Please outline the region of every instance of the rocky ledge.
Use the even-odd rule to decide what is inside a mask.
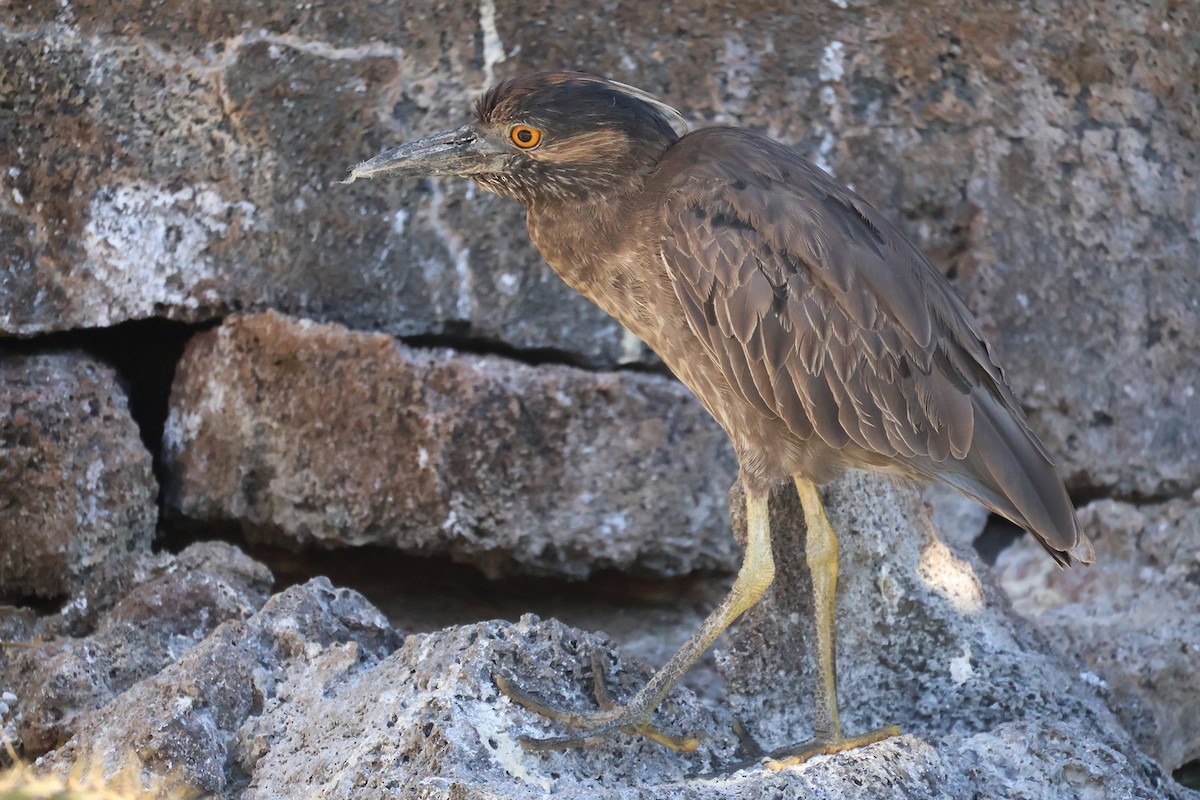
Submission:
[[[517,739],[558,733],[559,727],[516,706],[497,691],[493,677],[502,674],[554,704],[585,710],[594,707],[594,664],[612,695],[627,698],[652,672],[609,637],[534,618],[482,622],[405,636],[362,596],[319,578],[264,599],[265,570],[227,545],[197,545],[174,557],[139,556],[108,586],[122,599],[104,604],[84,622],[60,615],[5,617],[2,638],[31,643],[3,661],[12,735],[32,750],[51,748],[37,769],[65,775],[81,764],[116,772],[131,762],[216,797],[461,798],[610,797],[783,798],[1186,798],[1191,796],[1144,753],[1107,703],[1106,678],[1063,652],[1015,611],[972,552],[952,552],[935,534],[927,508],[914,492],[862,474],[835,484],[827,498],[834,526],[843,533],[838,650],[844,723],[851,732],[899,722],[901,737],[774,773],[752,759],[732,732],[734,717],[766,748],[802,740],[811,733],[808,588],[801,547],[803,524],[797,500],[785,493],[773,498],[779,578],[767,597],[744,618],[717,657],[728,695],[720,704],[703,702],[685,688],[674,691],[656,716],[661,727],[700,736],[700,750],[682,755],[625,734],[592,749],[538,753],[522,750]]]

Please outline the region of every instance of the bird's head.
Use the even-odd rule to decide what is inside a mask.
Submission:
[[[564,199],[608,194],[637,188],[665,151],[687,128],[681,113],[641,90],[593,75],[573,72],[543,72],[528,74],[502,82],[485,93],[477,105],[476,119],[469,124],[391,148],[353,168],[349,180],[383,174],[406,176],[456,175],[472,178],[488,190],[530,204],[541,198]]]

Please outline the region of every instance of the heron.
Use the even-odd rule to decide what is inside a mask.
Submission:
[[[506,79],[483,93],[473,119],[460,127],[393,147],[352,168],[348,181],[387,174],[401,177],[460,176],[524,206],[530,240],[561,279],[643,340],[724,429],[736,454],[748,522],[742,562],[729,593],[661,669],[623,706],[604,699],[596,672],[598,709],[585,711],[556,708],[498,675],[497,687],[520,706],[574,729],[566,735],[520,741],[529,750],[594,745],[621,732],[644,736],[681,752],[696,748],[697,738],[663,731],[651,722],[658,705],[720,634],[763,595],[774,579],[768,499],[775,487],[792,482],[803,506],[816,632],[817,686],[813,740],[770,754],[775,767],[880,741],[899,732],[898,725],[849,736],[840,725],[834,658],[838,540],[823,507],[820,488],[848,469],[874,470],[904,481],[943,481],[1031,533],[1059,565],[1092,561],[1092,551],[1052,457],[1034,433],[980,325],[943,276],[883,214],[795,150],[752,130],[734,127],[689,128],[680,112],[647,92],[595,74],[547,70]]]

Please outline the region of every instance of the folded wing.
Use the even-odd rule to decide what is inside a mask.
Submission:
[[[702,341],[737,395],[766,415],[779,419],[802,441],[815,437],[836,450],[852,446],[904,464],[917,474],[947,482],[1035,534],[1059,563],[1088,559],[1088,545],[1054,464],[1032,431],[969,311],[917,249],[868,204],[792,151],[765,138],[735,129],[705,129],[682,139],[670,156],[690,162],[678,184],[666,187],[661,255],[694,334]]]

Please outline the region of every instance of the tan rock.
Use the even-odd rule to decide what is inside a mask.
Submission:
[[[505,359],[408,348],[388,338],[266,314],[236,318],[192,340],[178,369],[165,436],[169,509],[188,520],[238,525],[252,541],[333,547],[380,543],[412,553],[445,553],[494,573],[515,570],[579,576],[610,566],[668,575],[733,566],[735,548],[724,512],[726,491],[734,476],[732,456],[723,433],[688,393],[675,382],[652,375],[589,372],[561,366],[531,367]]]

